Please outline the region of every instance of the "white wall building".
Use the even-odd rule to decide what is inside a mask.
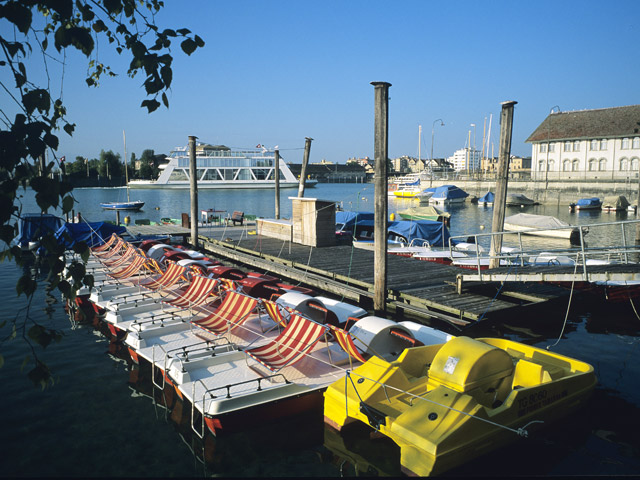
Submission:
[[[452,156],[448,158],[449,163],[451,163],[457,172],[463,171],[472,172],[478,172],[480,169],[481,151],[471,148],[464,148],[456,151]]]
[[[627,106],[602,109],[551,113],[525,141],[532,144],[532,162],[531,166],[532,178],[538,180],[561,179],[614,179],[637,178],[640,164],[640,105]]]

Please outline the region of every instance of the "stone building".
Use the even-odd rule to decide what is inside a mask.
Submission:
[[[588,110],[550,113],[525,142],[532,144],[532,180],[581,180],[604,179],[621,180],[631,178],[637,178],[640,158],[640,105],[627,106]]]

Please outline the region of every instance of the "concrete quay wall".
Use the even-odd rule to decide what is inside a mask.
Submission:
[[[598,197],[602,199],[607,196],[618,195],[624,195],[631,204],[636,204],[638,196],[638,182],[610,181],[553,181],[545,182],[509,180],[508,187],[508,193],[521,193],[542,204],[556,205],[568,205],[575,202],[581,198]],[[478,197],[482,196],[488,191],[496,192],[496,180],[434,180],[431,185],[435,187],[450,184],[456,185],[471,195]],[[426,182],[422,182],[423,189],[429,186]]]

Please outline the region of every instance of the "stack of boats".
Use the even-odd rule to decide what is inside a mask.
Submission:
[[[285,284],[275,277],[226,266],[198,252],[150,240],[135,246],[114,234],[102,246],[94,247],[87,267],[94,278],[94,286],[80,295],[76,303],[98,313],[116,341],[125,342],[134,361],[152,370],[155,387],[174,390],[192,409],[192,429],[201,437],[207,430],[217,435],[269,420],[324,409],[326,423],[339,429],[356,420],[365,422],[400,445],[402,468],[418,475],[441,472],[509,441],[535,420],[553,419],[567,413],[581,403],[596,383],[592,367],[579,361],[506,340],[460,338],[414,322],[396,322],[368,314],[362,308],[316,294],[310,290]]]

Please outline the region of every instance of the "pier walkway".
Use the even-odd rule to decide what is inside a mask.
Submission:
[[[459,294],[456,289],[459,276],[470,270],[388,254],[387,267],[387,287],[388,309],[393,312],[421,318],[436,318],[458,327],[469,324],[484,318],[507,315],[522,315],[522,308],[560,300],[565,304],[569,291],[557,286],[534,283],[507,285],[467,282]],[[219,231],[204,229],[205,235],[198,236],[202,247],[216,257],[246,267],[272,273],[291,282],[304,285],[354,302],[369,310],[373,309],[374,279],[374,253],[347,245],[317,248],[261,236],[246,234],[248,229],[239,228],[225,228],[224,238],[220,238]]]

